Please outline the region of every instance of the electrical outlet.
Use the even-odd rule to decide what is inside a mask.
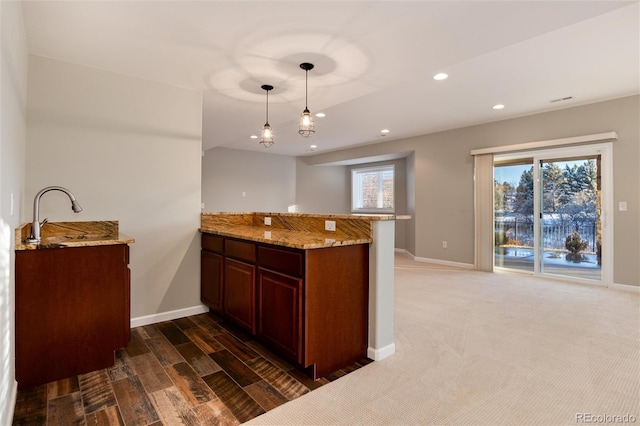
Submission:
[[[447,241],[444,241],[443,239],[442,244],[442,248],[446,248],[445,249],[449,246],[448,245]]]
[[[264,217],[264,224],[268,226],[272,225],[271,224],[271,217]]]
[[[325,230],[330,231],[336,231],[336,222],[334,221],[326,220],[325,223]]]
[[[625,201],[620,201],[619,204],[619,211],[627,211],[627,202]]]

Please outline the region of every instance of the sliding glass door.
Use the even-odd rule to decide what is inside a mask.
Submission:
[[[534,272],[535,259],[534,244],[535,240],[534,225],[534,175],[533,158],[519,158],[494,162],[494,204],[495,266],[526,271]]]
[[[608,253],[610,237],[605,238],[603,231],[603,195],[611,196],[603,193],[603,151],[595,147],[576,147],[530,153],[496,156],[494,162],[494,265],[499,267],[536,273],[599,281],[603,280],[603,253]]]
[[[540,248],[541,272],[572,277],[601,280],[601,235],[600,200],[601,192],[600,155],[593,155],[580,158],[567,158],[540,160],[539,166],[541,198],[541,229]]]

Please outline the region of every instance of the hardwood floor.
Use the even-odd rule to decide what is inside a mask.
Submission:
[[[293,366],[254,341],[251,336],[219,317],[211,314],[204,314],[131,329],[132,337],[128,346],[117,351],[115,365],[109,368],[19,391],[13,421],[14,425],[173,425],[237,425],[313,390],[371,362],[365,359],[316,381],[309,379],[302,370]]]

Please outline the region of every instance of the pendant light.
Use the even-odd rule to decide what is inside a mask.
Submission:
[[[310,63],[303,63],[299,65],[305,72],[305,108],[301,115],[299,125],[299,129],[298,133],[305,138],[310,136],[315,133],[313,119],[307,105],[308,101],[308,71],[313,69],[314,65]]]
[[[267,148],[271,147],[274,143],[273,136],[273,132],[271,127],[268,121],[268,94],[271,89],[272,91],[274,87],[270,85],[262,85],[261,88],[266,91],[266,120],[265,124],[262,129],[261,134],[260,144]]]

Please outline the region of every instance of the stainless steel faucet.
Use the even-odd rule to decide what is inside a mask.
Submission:
[[[49,220],[45,218],[41,223],[39,220],[39,203],[42,195],[47,192],[55,190],[63,192],[70,198],[72,205],[71,204],[72,209],[76,214],[83,210],[72,193],[66,188],[58,186],[50,186],[42,189],[35,195],[33,209],[33,219],[30,237],[26,239],[26,243],[39,243],[41,238],[40,235],[41,227]]]

